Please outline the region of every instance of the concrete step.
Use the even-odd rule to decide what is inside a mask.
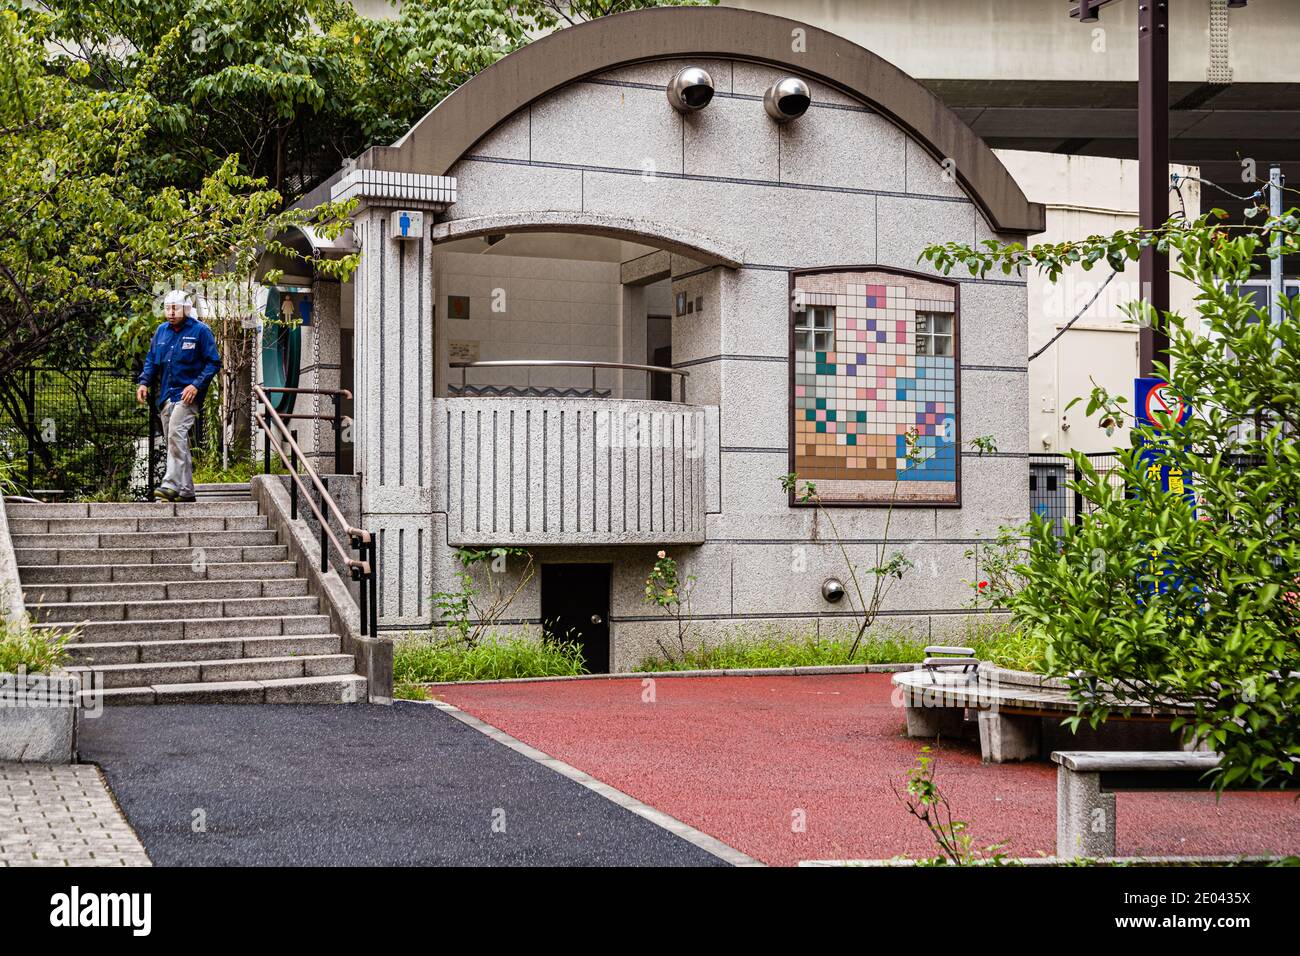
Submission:
[[[196,517],[185,516],[135,517],[33,518],[10,519],[8,523],[11,535],[46,534],[103,534],[175,532],[258,531],[268,530],[267,518],[261,515]]]
[[[21,579],[24,569],[31,565],[152,564],[159,565],[192,565],[201,558],[203,564],[217,563],[285,561],[288,557],[287,547],[280,545],[215,547],[198,545],[191,547],[162,547],[127,549],[112,549],[103,547],[77,548],[14,548]],[[197,547],[202,547],[202,556],[196,551]]]
[[[330,655],[294,656],[117,664],[101,664],[69,667],[71,672],[83,675],[83,687],[97,686],[109,689],[149,687],[161,684],[176,684],[210,682],[253,681],[309,677],[350,675],[355,667],[352,655],[335,654]]]
[[[182,580],[146,582],[35,584],[23,588],[24,603],[29,606],[92,602],[211,600],[268,597],[291,597],[307,595],[307,581],[303,578],[270,578],[237,580]]]
[[[139,532],[11,534],[14,549],[125,549],[156,548],[262,546],[278,544],[277,532],[270,529],[253,531],[188,531],[184,530]]]
[[[242,637],[170,641],[132,641],[66,645],[71,666],[78,666],[218,660],[246,658],[334,655],[341,652],[342,642],[339,636],[329,633],[270,637]]]
[[[288,616],[231,618],[227,617],[172,620],[92,621],[75,625],[77,631],[76,644],[95,644],[107,642],[154,641],[256,637],[284,635],[325,634],[330,632],[330,620],[327,615],[305,614]],[[66,630],[71,625],[42,622],[33,626],[35,630]]]
[[[199,682],[154,685],[150,687],[114,689],[101,692],[104,705],[216,703],[344,703],[363,702],[367,699],[365,677],[348,674],[253,681]],[[92,704],[94,691],[83,692],[83,701]]]
[[[28,606],[28,613],[38,623],[68,623],[115,621],[183,621],[201,618],[235,618],[257,616],[313,614],[320,612],[319,599],[310,595],[285,597],[268,597],[196,600],[150,600],[40,604]]]
[[[254,579],[283,579],[296,577],[298,572],[295,562],[285,561],[212,562],[210,553],[205,555],[209,561],[197,572],[192,565],[180,568],[173,564],[132,564],[30,565],[22,567],[21,580],[24,585],[67,584],[165,582],[175,581],[183,575],[185,581],[230,581]]]
[[[109,518],[140,517],[150,518],[177,515],[199,517],[257,516],[258,504],[250,499],[245,501],[198,501],[191,503],[140,502],[63,503],[51,504],[11,503],[5,505],[7,516],[11,519],[37,519],[102,517]]]

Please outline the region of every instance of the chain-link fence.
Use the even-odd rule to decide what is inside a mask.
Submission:
[[[26,368],[0,382],[0,459],[9,465],[10,478],[29,496],[61,500],[95,498],[118,500],[151,497],[156,476],[160,475],[166,450],[152,397],[147,408],[137,404],[135,376],[124,370],[101,367],[69,370]]]

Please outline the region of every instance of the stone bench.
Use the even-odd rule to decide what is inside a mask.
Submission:
[[[938,664],[894,674],[895,701],[905,708],[908,736],[959,739],[965,736],[965,712],[975,711],[982,757],[985,762],[998,763],[1034,759],[1044,755],[1044,720],[1053,721],[1053,728],[1077,710],[1064,680],[981,664],[976,670],[948,668]],[[1169,722],[1178,714],[1174,708],[1129,708],[1127,713],[1112,713],[1100,729],[1080,728],[1077,739],[1085,746],[1112,744],[1129,749],[1166,747],[1178,751],[1180,742],[1169,731]],[[967,664],[954,659],[953,665]]]
[[[1114,856],[1116,852],[1115,792],[1167,790],[1207,791],[1209,787],[1205,774],[1218,766],[1219,754],[1202,752],[1141,751],[1057,751],[1050,756],[1057,765],[1057,856],[1061,858]]]

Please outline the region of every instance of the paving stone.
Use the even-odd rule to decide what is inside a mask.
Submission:
[[[87,764],[44,765],[0,763],[0,866],[151,866],[144,848],[117,807],[104,780],[95,766]]]

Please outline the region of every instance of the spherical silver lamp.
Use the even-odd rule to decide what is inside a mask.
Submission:
[[[784,77],[771,85],[764,94],[764,106],[767,113],[778,123],[784,123],[802,116],[811,104],[810,88],[806,82],[796,77]]]
[[[688,113],[700,110],[708,105],[715,93],[713,81],[708,72],[698,67],[688,67],[681,70],[672,78],[667,87],[667,98],[675,110],[682,113]]]

